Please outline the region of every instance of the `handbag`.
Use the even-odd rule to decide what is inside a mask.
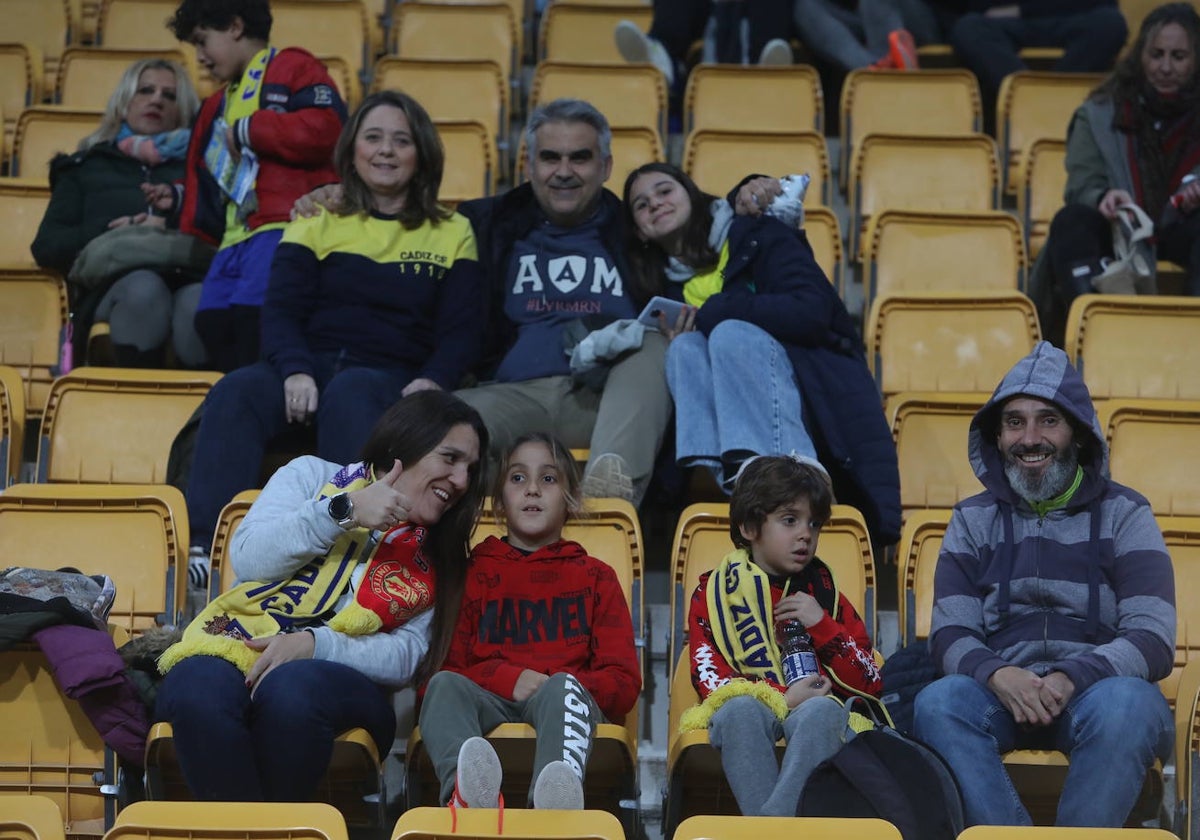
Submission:
[[[173,229],[166,229],[151,225],[135,225],[131,224],[104,232],[90,241],[78,255],[68,275],[68,282],[88,289],[95,288],[137,269],[149,269],[161,274],[178,273],[197,281],[202,280],[215,251],[212,246],[197,238]]]
[[[1155,250],[1153,245],[1154,225],[1146,213],[1135,204],[1128,203],[1119,206],[1117,215],[1112,224],[1114,257],[1102,262],[1103,271],[1092,279],[1092,284],[1096,291],[1103,294],[1150,295],[1157,294]]]

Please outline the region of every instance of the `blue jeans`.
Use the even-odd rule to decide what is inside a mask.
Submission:
[[[396,724],[389,694],[354,668],[325,660],[304,659],[287,662],[270,671],[260,682],[252,699],[240,669],[214,656],[192,656],[181,661],[167,673],[157,696],[155,719],[172,723],[176,752],[185,781],[196,799],[210,801],[310,801],[328,767],[336,735],[357,726],[367,729],[383,756],[393,746]]]
[[[786,349],[764,330],[746,321],[730,320],[719,323],[706,338],[700,331],[681,334],[670,343],[666,363],[667,380],[676,409],[676,455],[683,466],[709,466],[720,480],[731,478],[744,458],[754,455],[793,453],[817,458],[814,444],[803,423],[801,397]]]
[[[1051,726],[1030,731],[1019,728],[1009,712],[989,689],[965,675],[949,675],[926,687],[917,697],[915,708],[915,734],[945,758],[958,781],[962,793],[967,824],[1028,825],[1032,822],[1002,764],[1001,755],[1015,749],[1054,749],[1070,755],[1070,765],[1059,802],[1056,823],[1064,826],[1123,827],[1142,787],[1146,772],[1156,758],[1166,761],[1173,749],[1173,720],[1166,701],[1157,685],[1133,677],[1113,677],[1102,679],[1071,699],[1063,713]]]
[[[219,379],[206,397],[186,493],[192,545],[209,547],[221,508],[238,492],[257,486],[264,451],[268,442],[287,428],[283,379],[270,363],[260,362],[234,371]],[[400,397],[402,389],[413,379],[410,371],[398,369],[380,369],[350,366],[335,354],[316,356],[315,378],[319,392],[318,407],[314,421],[317,429],[317,455],[329,461],[343,465],[359,460],[362,449],[376,421]]]

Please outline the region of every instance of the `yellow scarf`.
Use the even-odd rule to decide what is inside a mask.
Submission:
[[[739,549],[728,554],[711,574],[706,591],[707,604],[714,640],[721,655],[742,674],[783,685],[781,660],[774,636],[773,608],[770,581],[766,573],[752,561],[747,550]]]
[[[186,627],[181,641],[167,649],[158,660],[159,671],[164,674],[186,656],[213,655],[228,660],[246,673],[260,654],[243,644],[247,640],[319,625],[349,587],[358,564],[369,563],[353,599],[326,623],[330,628],[348,635],[367,635],[401,626],[416,614],[433,605],[433,572],[419,551],[426,532],[421,528],[404,525],[392,530],[377,544],[368,529],[355,528],[340,535],[326,554],[314,558],[286,581],[244,583],[215,599]],[[370,467],[362,463],[343,468],[319,492],[316,499],[324,499],[341,492],[352,492],[372,483]]]
[[[278,51],[272,47],[267,47],[260,51],[251,59],[238,82],[228,86],[225,92],[224,119],[232,127],[238,120],[252,116],[260,107],[262,87],[267,67]],[[252,234],[265,230],[284,227],[286,223],[278,223],[262,226],[251,231],[239,215],[239,209],[233,201],[228,200],[225,231],[220,248],[226,248],[248,239]]]
[[[724,272],[729,259],[729,246],[727,238],[720,250],[718,263],[715,268],[703,274],[696,274],[683,285],[683,298],[688,305],[699,307],[711,296],[722,291],[724,284]]]

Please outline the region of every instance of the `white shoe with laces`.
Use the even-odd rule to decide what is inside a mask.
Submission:
[[[584,805],[584,799],[581,781],[573,769],[565,761],[559,760],[548,763],[538,775],[533,792],[533,808],[541,810],[582,810]]]
[[[451,799],[458,807],[483,808],[499,808],[502,779],[502,768],[499,758],[491,744],[484,738],[476,736],[467,739],[460,747],[457,764],[455,789]]]
[[[673,62],[663,45],[643,32],[635,23],[623,19],[615,26],[614,35],[616,45],[623,58],[630,63],[651,63],[664,74],[669,87],[674,81],[674,69]]]
[[[792,49],[789,43],[783,39],[775,38],[770,40],[764,45],[759,57],[758,64],[764,66],[789,66],[793,64],[793,56]]]

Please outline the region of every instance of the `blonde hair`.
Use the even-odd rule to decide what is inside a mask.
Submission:
[[[99,128],[80,142],[78,151],[85,151],[100,143],[112,141],[116,138],[125,120],[127,108],[137,91],[142,73],[148,69],[168,70],[174,74],[176,82],[176,103],[179,113],[180,123],[179,128],[189,128],[199,108],[199,98],[185,69],[176,62],[160,58],[150,58],[136,61],[126,69],[108,101]]]

